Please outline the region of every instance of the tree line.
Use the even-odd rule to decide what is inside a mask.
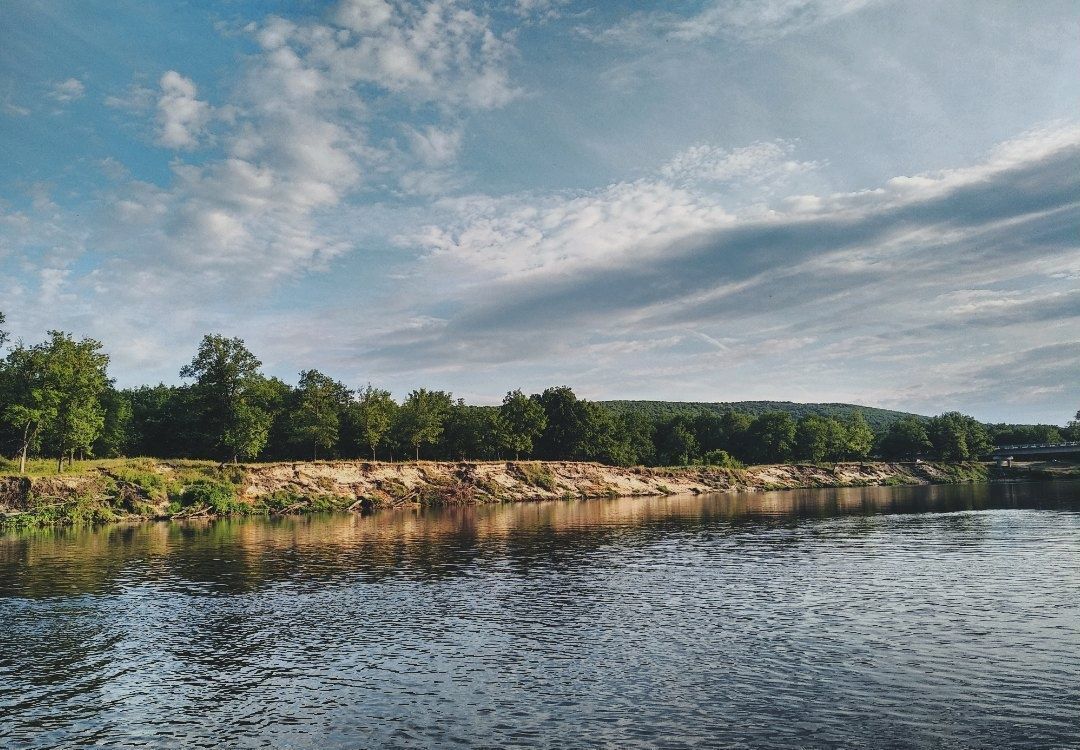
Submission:
[[[301,371],[296,386],[261,373],[261,363],[241,339],[207,334],[192,359],[179,373],[185,384],[116,389],[108,374],[109,358],[99,341],[52,330],[40,344],[12,344],[0,361],[0,451],[15,457],[22,472],[30,457],[52,457],[59,470],[78,457],[154,456],[164,458],[206,458],[224,461],[283,460],[334,458],[484,460],[500,459],[587,460],[619,465],[658,465],[776,463],[798,460],[817,462],[925,456],[950,460],[975,459],[991,449],[992,429],[955,411],[932,418],[906,417],[875,433],[858,411],[843,419],[808,414],[797,419],[782,411],[752,415],[737,411],[659,416],[643,411],[609,409],[600,403],[578,398],[571,388],[557,385],[534,395],[511,390],[499,406],[472,406],[442,390],[415,389],[400,403],[387,391],[370,385],[355,389],[316,370]],[[8,344],[0,313],[0,348]]]

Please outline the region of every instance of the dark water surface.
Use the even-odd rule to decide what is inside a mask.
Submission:
[[[883,488],[533,504],[281,519],[157,524],[0,535],[0,747],[266,747],[297,748],[452,747],[1080,748],[1080,484],[991,486]]]

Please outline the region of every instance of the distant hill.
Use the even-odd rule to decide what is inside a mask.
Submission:
[[[786,412],[796,419],[811,414],[842,419],[849,417],[855,411],[861,412],[869,425],[875,432],[882,432],[899,419],[910,416],[926,417],[899,411],[842,403],[799,403],[784,401],[697,402],[630,400],[613,400],[600,402],[617,413],[637,412],[647,414],[651,419],[665,418],[680,414],[694,416],[694,415],[738,411],[754,415],[772,411]]]

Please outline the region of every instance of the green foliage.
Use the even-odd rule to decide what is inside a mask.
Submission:
[[[169,481],[164,475],[150,469],[146,469],[136,466],[122,466],[111,471],[111,476],[118,480],[135,486],[142,490],[149,497],[156,499],[166,499],[169,489]]]
[[[265,380],[259,373],[260,362],[245,346],[241,339],[210,334],[204,337],[192,362],[180,369],[180,377],[196,379],[192,390],[202,429],[212,450],[221,451],[225,457],[252,459],[258,456],[266,445],[272,421],[271,415],[258,403],[261,382]]]
[[[557,487],[557,482],[549,467],[537,462],[522,462],[515,465],[519,470],[525,482],[530,485],[543,489],[550,492],[554,492]]]
[[[700,454],[700,445],[694,431],[692,419],[684,416],[678,416],[658,428],[656,443],[658,460],[664,465],[687,465],[693,463]]]
[[[332,379],[316,370],[301,371],[297,394],[297,402],[292,414],[294,432],[304,444],[312,446],[312,459],[317,459],[320,447],[325,451],[335,446],[338,441],[342,415],[351,400],[351,391],[343,384]]]
[[[385,448],[398,407],[391,397],[390,391],[374,388],[370,383],[357,393],[357,400],[349,409],[349,419],[358,437],[358,447],[371,453],[372,460],[376,460],[378,448]]]
[[[798,458],[815,463],[820,463],[826,460],[836,460],[846,446],[846,436],[844,428],[837,420],[808,414],[797,422],[795,440],[796,448],[795,453]]]
[[[992,424],[987,426],[991,442],[994,446],[1029,444],[1053,444],[1078,439],[1072,436],[1073,424],[1063,428],[1053,425],[1040,424],[1030,425],[1006,424]]]
[[[793,455],[795,447],[796,425],[795,420],[786,412],[767,412],[754,419],[747,432],[750,445],[749,454],[756,463],[780,463],[790,460]]]
[[[564,385],[529,396],[519,390],[509,392],[499,407],[473,406],[440,391],[416,390],[399,407],[387,391],[368,386],[353,395],[346,386],[314,370],[302,371],[297,387],[259,374],[260,362],[239,339],[208,335],[181,374],[195,382],[181,386],[157,385],[119,391],[110,388],[100,343],[53,331],[42,344],[11,346],[0,361],[0,447],[30,473],[41,473],[40,456],[71,460],[88,456],[152,455],[157,457],[292,460],[297,458],[411,455],[442,459],[489,459],[525,455],[535,459],[596,461],[616,465],[698,464],[726,460],[741,463],[861,460],[875,452],[895,459],[923,455],[959,462],[985,456],[991,443],[1050,443],[1080,436],[1080,420],[1064,428],[1048,425],[984,425],[955,412],[931,419],[845,404],[793,404],[785,402],[691,403],[584,400]],[[220,468],[202,478],[221,478]]]
[[[117,391],[110,387],[102,395],[102,403],[104,410],[104,420],[102,430],[94,444],[93,451],[94,456],[110,458],[119,457],[131,454],[131,437],[133,429],[133,410],[130,396],[125,392]]]
[[[120,520],[116,510],[95,497],[87,495],[79,495],[69,499],[57,500],[49,498],[32,498],[27,512],[8,514],[0,514],[0,528],[27,528],[57,526],[73,526],[109,523]]]
[[[470,459],[477,460],[497,458],[504,443],[505,426],[498,409],[467,405],[461,400],[451,406],[446,418],[440,443],[441,453],[448,458],[465,460]]]
[[[104,427],[105,415],[102,397],[108,386],[107,368],[109,359],[101,350],[101,344],[93,339],[74,340],[70,335],[60,331],[49,331],[49,340],[34,346],[20,345],[11,350],[0,365],[0,420],[17,435],[21,466],[25,469],[25,460],[31,451],[42,449],[58,458],[57,469],[61,468],[64,459],[77,453],[89,453]]]
[[[415,455],[418,460],[421,445],[436,443],[442,435],[445,421],[451,409],[452,399],[449,393],[438,391],[430,391],[422,388],[411,392],[397,413],[397,430],[402,440],[414,449]]]
[[[179,501],[182,508],[206,509],[220,515],[243,512],[247,509],[247,505],[237,500],[235,487],[231,484],[209,480],[200,480],[186,486],[180,494]]]
[[[540,402],[528,397],[519,389],[506,393],[499,411],[503,428],[504,446],[518,458],[520,454],[532,452],[534,443],[544,432],[548,423],[547,416]]]
[[[979,458],[988,452],[991,448],[988,432],[983,425],[972,418],[956,412],[948,412],[929,420],[928,431],[936,456],[944,460],[955,461],[967,461]]]
[[[854,412],[847,418],[846,422],[838,433],[839,439],[843,439],[846,443],[841,452],[844,457],[848,459],[862,460],[869,456],[874,446],[875,436],[860,410]]]
[[[718,416],[733,413],[745,415],[752,419],[765,413],[782,412],[789,414],[795,421],[810,415],[836,419],[844,423],[855,412],[861,412],[874,433],[884,432],[890,424],[904,417],[918,416],[898,411],[841,403],[798,403],[782,401],[695,402],[613,400],[600,402],[606,407],[619,414],[629,412],[646,414],[653,422],[663,421],[678,415],[693,417],[704,415]]]
[[[914,417],[907,417],[892,424],[880,442],[880,449],[883,455],[890,458],[911,459],[928,453],[933,447],[926,429],[927,425],[925,420]]]
[[[733,457],[726,451],[717,449],[705,453],[701,458],[700,463],[707,466],[711,466],[729,469],[741,469],[745,468],[744,464]]]

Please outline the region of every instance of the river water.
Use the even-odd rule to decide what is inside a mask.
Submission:
[[[0,536],[0,747],[528,748],[840,748],[1080,748],[1080,484],[1057,484],[819,490],[740,495],[575,501],[290,518],[117,526],[91,530],[38,531]]]

